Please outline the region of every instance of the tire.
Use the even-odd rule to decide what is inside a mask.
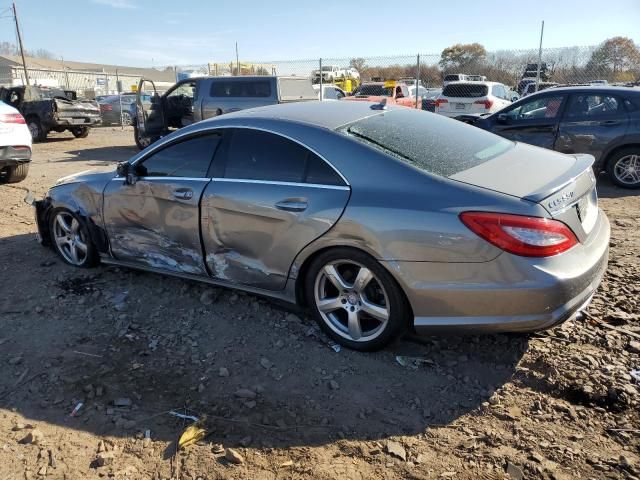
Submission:
[[[74,127],[70,129],[71,133],[77,138],[86,138],[89,134],[89,127]]]
[[[636,189],[640,188],[640,147],[628,147],[617,151],[608,158],[606,169],[607,173],[614,184],[623,188]]]
[[[63,260],[70,265],[82,268],[88,268],[97,265],[99,261],[97,250],[91,239],[88,227],[84,221],[72,212],[64,208],[60,208],[51,212],[49,219],[49,225],[52,245],[54,249]]]
[[[336,342],[348,348],[360,351],[373,351],[383,348],[397,338],[408,327],[411,316],[411,310],[402,290],[388,271],[373,258],[361,251],[350,248],[335,248],[322,253],[312,261],[306,276],[304,289],[306,300],[316,320],[323,331]],[[364,285],[358,285],[360,276],[367,281]],[[375,313],[376,317],[372,316],[369,312]]]
[[[28,174],[30,164],[29,162],[25,162],[7,168],[7,174],[5,178],[5,183],[17,183],[24,180]]]
[[[132,125],[132,119],[130,113],[126,112],[123,112],[122,114],[121,121],[122,125]]]
[[[47,133],[42,126],[40,120],[36,117],[29,117],[27,120],[27,125],[31,134],[33,142],[41,142],[46,139]]]

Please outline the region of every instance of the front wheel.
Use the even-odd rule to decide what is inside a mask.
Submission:
[[[85,138],[88,136],[89,132],[89,128],[87,127],[75,127],[71,129],[72,134],[77,138]]]
[[[407,328],[410,317],[410,309],[402,291],[390,273],[373,258],[358,250],[347,248],[337,248],[319,255],[312,263],[307,274],[305,291],[308,304],[321,328],[335,341],[349,348],[362,351],[371,351],[379,349],[390,343]]]
[[[618,151],[611,157],[607,163],[607,172],[612,181],[617,185],[624,188],[635,189],[640,188],[640,149],[632,147]]]
[[[39,119],[35,117],[29,117],[27,120],[27,125],[31,135],[33,142],[41,142],[46,139],[47,133],[44,129]]]
[[[98,262],[98,256],[97,251],[92,241],[86,224],[78,217],[73,213],[65,209],[59,209],[54,211],[50,217],[50,229],[52,243],[56,251],[66,263],[79,267],[90,267],[95,266]]]

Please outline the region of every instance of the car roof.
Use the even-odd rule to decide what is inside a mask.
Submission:
[[[572,92],[599,92],[620,93],[621,91],[629,93],[640,94],[640,90],[632,87],[609,85],[585,85],[583,86],[561,86],[551,89],[547,89],[541,92],[535,92],[538,93],[545,93]]]
[[[243,121],[256,119],[284,121],[303,124],[334,130],[343,125],[399,108],[407,108],[388,105],[385,110],[375,110],[371,108],[376,103],[370,102],[346,102],[340,101],[334,102],[306,101],[304,102],[296,102],[259,107],[234,112],[200,122],[200,124],[209,124],[214,123],[222,125],[226,123],[232,124],[239,120]]]
[[[457,81],[449,82],[448,85],[465,85],[469,84],[474,85],[485,85],[489,86],[496,85],[505,85],[499,82],[489,81],[479,81],[467,80],[465,81]]]

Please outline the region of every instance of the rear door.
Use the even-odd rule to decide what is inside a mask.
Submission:
[[[560,123],[555,149],[564,153],[587,153],[593,155],[598,162],[603,153],[611,143],[621,138],[627,133],[629,126],[629,115],[626,111],[622,98],[616,95],[605,92],[573,93],[569,98],[568,104]]]
[[[554,149],[560,116],[566,100],[566,95],[561,93],[553,95],[537,95],[505,109],[491,117],[494,121],[491,131],[506,138],[550,149]]]
[[[207,275],[200,238],[200,218],[199,203],[206,185],[210,182],[209,170],[212,157],[219,143],[221,136],[215,132],[179,140],[153,150],[130,167],[135,174],[134,182],[130,183],[124,178],[116,177],[107,184],[104,193],[104,222],[110,241],[111,252],[117,259],[144,266],[184,273]]]
[[[202,199],[202,233],[207,265],[215,278],[228,282],[270,290],[282,290],[285,286],[289,271],[296,256],[307,245],[330,229],[340,217],[348,201],[350,189],[342,177],[326,162],[313,152],[300,144],[277,134],[246,128],[229,130],[214,163],[225,162],[224,171],[207,186]]]
[[[159,138],[164,133],[164,115],[162,103],[155,86],[154,82],[143,78],[139,83],[136,95],[136,122],[138,131],[140,137],[153,138]]]

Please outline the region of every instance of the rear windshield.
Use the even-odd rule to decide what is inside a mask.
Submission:
[[[444,87],[442,95],[448,97],[461,97],[468,98],[483,97],[488,94],[488,86],[480,84],[465,83],[463,84],[450,84]]]
[[[314,99],[317,100],[318,96],[317,92],[313,88],[311,81],[307,78],[300,78],[280,77],[278,80],[280,96],[280,101],[310,100]]]
[[[514,143],[478,128],[470,126],[458,121],[412,109],[397,109],[362,119],[340,128],[340,132],[372,147],[383,151],[423,171],[440,176],[448,177],[483,163],[513,148]]]
[[[367,96],[387,96],[391,97],[393,95],[394,87],[385,87],[382,85],[361,85],[354,93],[354,95]]]
[[[255,97],[262,98],[271,96],[271,83],[268,81],[253,81],[235,80],[233,81],[214,81],[211,86],[210,95],[213,97]]]

